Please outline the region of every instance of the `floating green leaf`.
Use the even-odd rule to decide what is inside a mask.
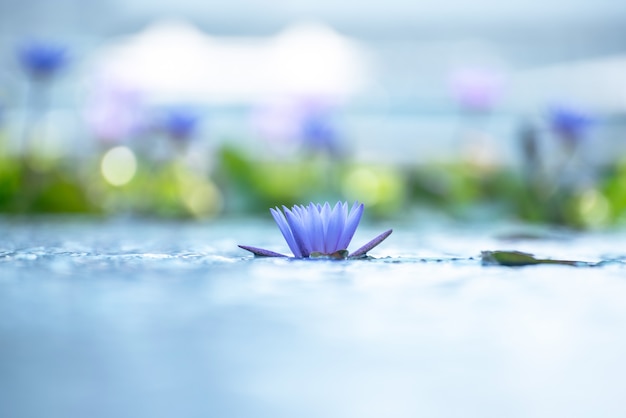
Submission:
[[[584,266],[588,267],[597,265],[598,264],[588,262],[567,260],[547,259],[540,259],[531,254],[518,251],[481,251],[481,260],[483,265],[496,265],[516,267],[517,266],[524,266],[542,264],[551,264],[575,266],[579,267]]]

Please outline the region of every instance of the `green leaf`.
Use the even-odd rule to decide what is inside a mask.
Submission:
[[[545,259],[536,258],[534,255],[518,251],[481,251],[481,260],[483,265],[520,266],[524,266],[542,264],[551,264],[575,266],[595,266],[597,263],[592,263],[580,261]]]

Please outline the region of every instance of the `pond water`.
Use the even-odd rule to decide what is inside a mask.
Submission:
[[[502,239],[502,233],[519,232],[519,228],[413,224],[360,226],[351,246],[353,250],[390,226],[395,232],[365,260],[324,261],[254,258],[235,245],[245,244],[288,252],[277,227],[268,221],[222,221],[210,223],[187,223],[128,220],[50,219],[28,220],[2,219],[0,231],[0,416],[9,418],[140,417],[316,417],[626,417],[626,359],[626,232],[577,234],[547,231],[542,238]],[[527,251],[545,257],[590,261],[613,260],[599,268],[544,265],[517,268],[481,265],[480,251],[498,249]]]

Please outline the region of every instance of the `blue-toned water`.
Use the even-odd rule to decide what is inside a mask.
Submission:
[[[548,234],[544,239],[502,240],[500,234],[520,231],[510,227],[479,228],[454,225],[399,224],[362,225],[350,246],[353,250],[390,226],[395,232],[370,254],[376,259],[333,262],[253,258],[235,244],[246,244],[287,252],[277,227],[268,221],[189,223],[125,220],[2,219],[0,225],[0,416],[9,418],[156,417],[401,417],[621,417],[625,415],[626,327],[626,233]],[[537,266],[515,268],[480,265],[480,251],[497,249],[527,250],[540,256],[588,261],[614,260],[601,267]]]

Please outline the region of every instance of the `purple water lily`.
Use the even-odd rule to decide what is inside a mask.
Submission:
[[[295,258],[317,258],[340,259],[364,257],[367,252],[379,244],[392,233],[391,229],[381,234],[360,248],[350,254],[347,249],[359,223],[363,212],[364,206],[356,201],[350,210],[347,203],[339,202],[332,208],[327,201],[324,205],[311,203],[307,206],[299,205],[294,206],[290,209],[284,206],[282,211],[277,207],[270,210]],[[263,249],[249,246],[239,245],[240,248],[247,250],[258,256],[273,257],[287,257],[286,255]]]

